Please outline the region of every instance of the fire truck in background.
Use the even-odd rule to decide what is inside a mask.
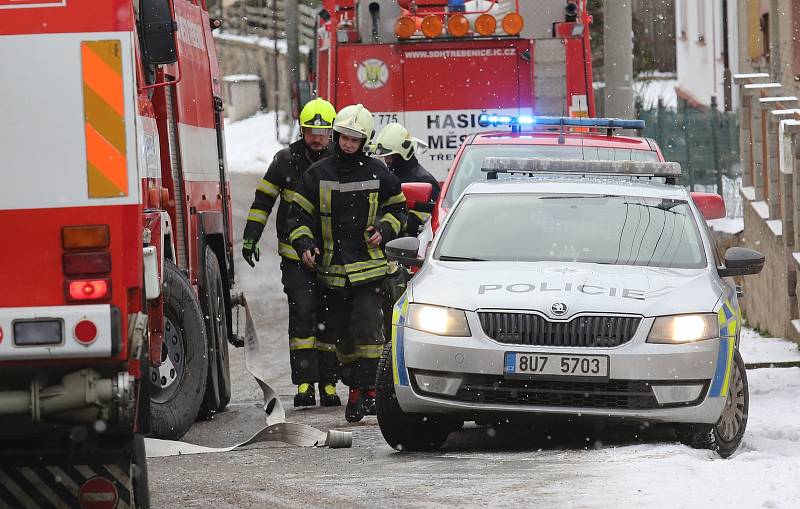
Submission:
[[[413,134],[427,143],[427,150],[419,156],[421,163],[442,181],[458,148],[467,135],[484,130],[477,122],[482,112],[516,115],[549,115],[583,117],[595,115],[589,30],[590,18],[585,1],[543,0],[322,0],[316,46],[310,63],[309,75],[318,96],[331,100],[337,108],[354,103],[362,103],[375,115],[376,130],[391,122],[401,122]]]
[[[148,501],[143,433],[174,439],[183,435],[195,420],[225,408],[231,396],[227,343],[235,338],[231,326],[234,278],[230,192],[225,166],[220,78],[211,30],[220,24],[209,17],[204,0],[0,0],[0,58],[6,70],[0,77],[5,119],[0,128],[2,151],[0,198],[0,479],[0,507],[147,507]]]

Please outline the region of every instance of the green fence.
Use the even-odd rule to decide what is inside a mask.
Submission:
[[[713,106],[708,112],[686,106],[684,101],[679,101],[678,110],[665,109],[659,104],[658,108],[650,110],[643,110],[637,105],[638,118],[645,120],[646,127],[642,134],[655,140],[659,145],[666,160],[680,163],[684,173],[679,183],[689,186],[701,185],[710,190],[709,185],[721,189],[722,175],[735,179],[740,174],[737,115],[730,112],[720,113]]]

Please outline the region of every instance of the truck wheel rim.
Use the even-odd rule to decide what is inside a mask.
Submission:
[[[731,379],[728,390],[727,400],[720,419],[717,424],[717,431],[721,439],[728,442],[733,441],[743,426],[745,413],[745,403],[743,382],[738,365],[734,362],[731,372]]]
[[[164,316],[164,329],[162,340],[161,364],[157,367],[151,367],[150,378],[152,389],[151,399],[158,402],[168,401],[178,389],[184,374],[185,343],[182,332],[170,319]]]

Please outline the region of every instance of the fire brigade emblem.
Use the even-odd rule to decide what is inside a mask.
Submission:
[[[383,61],[376,59],[367,59],[359,64],[357,68],[357,77],[361,85],[367,89],[377,89],[383,87],[388,80],[389,74],[388,68]]]

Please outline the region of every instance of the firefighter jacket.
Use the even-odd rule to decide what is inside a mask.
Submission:
[[[431,201],[435,202],[438,198],[440,192],[440,188],[439,184],[433,176],[421,165],[414,154],[409,160],[405,160],[396,155],[391,169],[402,183],[416,182],[429,183],[432,185],[432,190]],[[425,224],[430,217],[430,213],[416,210],[408,210],[408,219],[403,232],[403,235],[417,237],[420,227]]]
[[[318,280],[327,287],[342,288],[348,285],[358,285],[383,279],[387,271],[387,263],[382,246],[372,247],[365,241],[371,236],[366,231],[369,226],[374,226],[381,234],[383,244],[399,236],[406,219],[406,208],[400,182],[382,162],[360,153],[349,155],[337,150],[335,155],[313,164],[300,180],[289,216],[290,242],[299,255],[316,247],[321,252],[316,258]]]
[[[297,255],[288,242],[289,235],[287,224],[287,218],[290,205],[295,194],[295,188],[300,177],[313,163],[333,153],[330,147],[323,153],[317,154],[309,150],[304,141],[301,139],[276,153],[273,160],[255,192],[255,198],[249,211],[243,237],[247,239],[259,240],[271,212],[280,195],[281,201],[278,207],[276,222],[279,255],[292,260],[300,261]]]

